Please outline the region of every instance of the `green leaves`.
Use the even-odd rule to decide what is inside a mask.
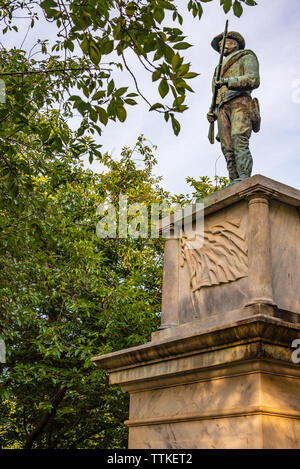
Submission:
[[[128,89],[128,87],[120,87],[122,88],[117,89],[114,94],[115,94],[116,97],[119,97],[123,95]]]
[[[167,95],[169,91],[169,87],[168,83],[166,79],[162,79],[159,85],[158,89],[161,96],[163,98]]]
[[[233,4],[233,9],[235,16],[239,17],[241,16],[243,12],[243,8],[241,4],[238,0],[235,0]]]
[[[172,70],[175,71],[180,67],[183,62],[183,57],[182,59],[178,53],[175,53],[172,59]]]
[[[188,9],[190,12],[191,10],[194,17],[198,16],[199,19],[201,19],[203,13],[203,9],[201,4],[200,1],[190,0],[189,0],[188,5]],[[206,0],[201,0],[204,1]]]
[[[95,65],[98,65],[101,59],[101,55],[99,49],[95,43],[93,42],[91,42],[90,45],[90,49],[89,54],[92,61]]]
[[[186,179],[188,183],[193,189],[192,196],[188,201],[188,203],[194,203],[211,194],[215,192],[224,188],[228,183],[228,178],[224,177],[215,176],[214,180],[213,180],[206,176],[203,176],[198,179],[191,177],[189,177]]]
[[[106,93],[104,90],[100,90],[102,91],[98,91],[93,95],[92,100],[98,101],[99,100],[103,99],[105,97]]]
[[[231,9],[232,8],[235,15],[235,16],[239,17],[243,14],[243,9],[242,2],[249,6],[254,6],[258,3],[254,0],[221,0],[220,3],[223,7],[225,13],[228,13]]]
[[[190,44],[186,42],[182,42],[178,43],[174,45],[174,49],[178,50],[182,50],[192,47],[191,44]]]
[[[194,78],[198,76],[199,76],[199,74],[194,72],[188,72],[184,74],[183,77],[183,78],[188,79]]]
[[[115,86],[114,81],[113,79],[109,81],[107,88],[107,96],[111,95],[113,91]]]
[[[109,55],[114,49],[114,41],[109,39],[104,41],[102,42],[104,43],[100,43],[100,50],[102,54]]]
[[[175,117],[186,110],[185,100],[187,93],[193,91],[187,81],[198,76],[182,54],[191,46],[178,25],[183,25],[183,18],[178,11],[179,2],[162,0],[117,2],[113,0],[60,2],[49,0],[37,2],[6,2],[0,12],[4,25],[2,33],[17,29],[17,16],[28,16],[30,28],[38,27],[34,33],[38,38],[40,31],[39,16],[41,11],[45,15],[51,43],[40,38],[34,48],[43,54],[31,55],[17,49],[0,51],[2,72],[36,72],[6,78],[6,101],[0,108],[1,159],[0,164],[0,226],[1,236],[0,255],[1,267],[0,274],[1,334],[7,345],[7,365],[0,376],[1,421],[1,447],[21,448],[52,407],[53,400],[62,387],[67,390],[55,413],[34,441],[34,448],[121,448],[127,445],[127,430],[122,423],[128,416],[128,399],[121,390],[108,387],[106,374],[92,365],[90,357],[146,342],[158,325],[161,306],[161,283],[163,243],[159,240],[99,239],[94,231],[97,223],[96,206],[106,200],[116,207],[121,192],[127,195],[129,203],[140,202],[147,204],[170,200],[170,195],[162,189],[152,171],[156,160],[144,138],[139,139],[134,150],[125,148],[117,159],[100,152],[101,146],[92,139],[112,120],[126,121],[128,106],[136,105],[139,92],[129,92],[143,88],[136,64],[142,65],[158,85],[159,97],[164,101],[151,103],[148,110],[163,114],[165,121],[170,123],[175,135],[179,135],[181,125]],[[238,17],[242,11],[242,4],[255,5],[254,1],[222,0],[222,7],[228,11],[232,8]],[[82,168],[83,158],[91,163],[95,157],[105,166],[102,174]],[[193,0],[186,3],[194,17],[202,17],[204,1]],[[192,180],[198,197],[210,190],[210,183]],[[75,115],[80,117],[78,129],[72,132],[67,124]],[[143,161],[142,168],[135,163],[136,154]]]
[[[130,105],[136,105],[137,103],[136,101],[130,98],[126,98],[128,99],[124,99],[124,102]]]
[[[232,6],[232,0],[222,0],[221,3],[222,5],[223,3],[223,8],[225,13],[228,13],[230,10]]]
[[[124,107],[122,106],[118,106],[117,109],[117,116],[120,121],[123,122],[126,120],[127,114],[127,113]]]
[[[171,114],[171,121],[174,133],[177,136],[179,134],[180,130],[180,125],[179,123],[175,118],[173,114]]]
[[[80,45],[81,48],[84,54],[88,55],[93,63],[96,65],[98,65],[101,59],[101,54],[100,49],[98,45],[94,40],[92,37],[86,35]]]
[[[97,110],[98,112],[99,118],[102,124],[107,125],[108,120],[108,116],[106,110],[104,108],[97,106]]]
[[[41,8],[49,24],[49,32],[54,43],[50,50],[47,40],[38,40],[44,57],[40,59],[36,56],[22,67],[16,66],[8,70],[45,69],[50,73],[35,86],[33,105],[51,107],[59,102],[59,107],[66,115],[67,119],[72,117],[72,106],[68,95],[77,96],[72,105],[82,115],[77,133],[78,137],[102,132],[97,122],[107,123],[102,111],[102,122],[96,106],[104,108],[109,120],[120,120],[124,123],[129,107],[136,104],[127,94],[133,87],[142,98],[146,100],[151,108],[152,104],[143,91],[137,64],[142,65],[151,76],[153,82],[158,81],[158,89],[163,108],[153,108],[158,111],[167,108],[169,113],[185,112],[186,106],[175,101],[178,96],[185,96],[194,89],[186,82],[198,76],[182,54],[192,46],[178,25],[183,25],[183,18],[178,11],[179,3],[174,0],[155,0],[144,3],[134,1],[120,2],[113,0],[91,1],[81,4],[72,0],[66,4],[52,0],[45,0],[38,6],[32,5],[30,9],[26,9],[27,0],[20,5],[10,1],[6,6],[4,32],[17,27],[14,13],[18,5],[30,17],[32,28],[37,24]],[[255,0],[220,0],[225,13],[232,8],[236,16],[241,16],[244,5],[256,5]],[[203,5],[210,0],[187,0],[186,9],[199,19],[203,16]],[[128,72],[125,83],[118,74],[124,70]],[[22,92],[15,90],[15,99],[22,99]],[[10,131],[7,125],[1,132],[4,136]],[[55,69],[66,69],[58,73],[51,72]],[[24,115],[30,115],[30,110],[25,110]],[[49,57],[49,61],[43,61],[45,56]],[[40,86],[43,81],[48,84]],[[114,61],[117,54],[118,62]]]
[[[150,107],[149,111],[158,110],[156,109],[164,108],[164,106],[160,103],[156,103],[154,104]]]
[[[135,2],[129,2],[126,6],[125,12],[128,17],[131,18],[133,16],[137,9],[137,4],[136,6]]]
[[[156,21],[160,24],[163,20],[165,16],[164,11],[164,9],[158,6],[153,11],[153,16]]]
[[[40,5],[42,8],[46,9],[54,7],[57,7],[57,2],[56,2],[53,0],[43,0]]]
[[[33,434],[39,423],[52,408],[53,400],[62,387],[67,389],[56,411],[34,439],[33,448],[91,448],[126,447],[128,435],[122,423],[128,416],[128,399],[122,391],[109,387],[106,374],[92,364],[90,357],[146,342],[158,325],[161,290],[161,271],[163,244],[160,240],[144,239],[99,239],[95,230],[98,219],[95,207],[105,201],[114,204],[118,203],[120,193],[126,194],[130,204],[136,201],[147,204],[168,200],[169,196],[159,186],[159,180],[151,173],[156,161],[151,148],[143,138],[139,138],[134,150],[126,148],[116,160],[106,154],[103,158],[103,173],[96,173],[82,168],[81,163],[71,152],[88,153],[89,149],[84,138],[74,141],[70,129],[65,129],[70,137],[70,151],[61,153],[48,160],[44,147],[34,156],[41,157],[46,165],[44,176],[40,176],[38,166],[34,170],[34,191],[29,197],[21,187],[21,194],[25,201],[22,211],[6,205],[3,191],[0,195],[1,219],[1,239],[7,240],[5,252],[0,254],[0,296],[2,326],[1,335],[7,344],[7,363],[0,377],[1,418],[1,448],[23,448],[28,436]],[[63,123],[44,118],[43,131]]]

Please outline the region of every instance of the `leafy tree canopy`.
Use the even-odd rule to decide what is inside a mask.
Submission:
[[[138,2],[114,0],[89,0],[65,2],[61,0],[46,0],[39,2],[24,0],[4,1],[0,13],[0,24],[5,35],[18,30],[19,25],[29,24],[25,37],[29,39],[31,31],[38,36],[40,27],[46,23],[52,41],[39,38],[30,50],[0,48],[0,77],[5,85],[5,102],[0,103],[0,180],[8,203],[19,204],[21,200],[17,195],[21,187],[29,192],[33,189],[32,175],[37,169],[46,175],[47,159],[59,154],[88,155],[90,162],[101,155],[101,145],[93,140],[93,133],[101,135],[102,129],[110,120],[125,120],[128,106],[135,105],[137,96],[147,99],[140,91],[139,84],[126,59],[128,53],[144,66],[158,87],[162,102],[149,103],[149,108],[163,114],[172,124],[175,135],[180,131],[180,125],[175,115],[184,111],[186,92],[192,91],[188,81],[197,75],[190,70],[190,63],[185,63],[182,52],[190,46],[180,28],[183,21],[179,11],[179,3],[175,0],[147,0]],[[226,14],[231,8],[239,16],[242,10],[242,4],[255,5],[254,0],[219,0]],[[201,18],[205,1],[189,0],[180,6],[189,10],[196,17]],[[117,87],[116,74],[125,69],[131,73],[135,90],[130,89],[130,83]],[[65,129],[75,115],[80,117],[78,131],[71,133]]]
[[[144,161],[144,169],[137,169],[132,150],[124,149],[119,162],[113,161],[109,155],[105,155],[107,171],[99,175],[83,168],[79,160],[71,154],[61,155],[59,166],[56,157],[46,161],[47,169],[46,176],[36,172],[32,177],[33,190],[29,199],[27,191],[20,188],[18,199],[24,199],[23,211],[19,211],[14,204],[7,204],[1,215],[2,252],[0,277],[1,333],[7,348],[7,364],[2,365],[2,374],[0,380],[0,438],[2,447],[15,448],[33,447],[48,448],[96,447],[101,448],[125,446],[126,432],[123,423],[127,409],[127,398],[119,389],[108,389],[106,374],[91,363],[91,356],[134,345],[145,341],[159,321],[162,240],[98,239],[95,228],[99,217],[96,213],[96,205],[108,199],[117,206],[119,194],[126,192],[129,204],[138,199],[147,205],[168,197],[151,173],[155,160],[150,149],[140,139],[135,150]]]
[[[43,174],[33,166],[31,177],[32,190],[29,197],[25,186],[21,185],[16,199],[19,204],[7,203],[5,191],[1,191],[1,209],[0,298],[1,336],[5,341],[7,349],[7,363],[1,365],[0,386],[0,447],[5,448],[115,448],[127,447],[127,432],[122,422],[127,418],[128,398],[120,389],[108,387],[106,372],[93,367],[91,357],[143,343],[150,339],[151,332],[157,328],[160,320],[163,239],[98,238],[95,229],[99,216],[95,211],[98,204],[108,201],[117,208],[120,194],[126,194],[129,204],[139,201],[149,207],[151,203],[174,202],[186,203],[192,200],[184,194],[174,198],[160,187],[160,179],[153,176],[152,171],[156,161],[152,150],[141,136],[133,150],[125,148],[117,162],[107,154],[103,156],[107,170],[99,174],[83,168],[75,151],[43,158]],[[194,186],[196,198],[218,189],[207,177]],[[55,114],[48,117],[53,126],[59,125]],[[38,156],[32,150],[32,157]]]
[[[127,107],[133,105],[138,97],[147,98],[141,93],[138,81],[128,64],[127,55],[130,51],[145,67],[157,83],[162,102],[149,104],[149,108],[162,113],[177,135],[180,128],[175,115],[185,110],[185,93],[191,90],[188,80],[196,76],[181,54],[190,46],[181,30],[182,19],[175,1],[153,0],[122,2],[113,0],[70,2],[47,0],[43,2],[3,1],[0,19],[5,33],[17,29],[16,15],[30,17],[28,33],[39,25],[42,17],[53,29],[53,43],[39,40],[31,51],[0,48],[1,78],[5,80],[6,100],[0,106],[0,334],[7,344],[7,363],[1,366],[0,389],[0,444],[2,448],[117,448],[126,446],[126,429],[122,423],[127,414],[128,400],[121,390],[108,387],[106,374],[92,365],[90,357],[146,342],[159,322],[163,239],[99,239],[94,231],[99,217],[96,213],[96,205],[106,200],[116,206],[120,194],[126,194],[129,203],[139,201],[147,205],[164,201],[189,203],[223,187],[226,180],[189,179],[194,191],[192,196],[181,195],[172,196],[162,189],[160,180],[152,175],[155,162],[152,148],[140,137],[134,150],[125,148],[117,161],[107,154],[102,155],[92,136],[111,120],[125,121]],[[83,167],[82,156],[86,154],[101,161],[106,169],[99,175]],[[238,17],[243,4],[254,5],[253,0],[220,0],[225,12],[232,8]],[[135,87],[134,93],[128,84],[119,88],[114,74],[125,69],[131,73]],[[196,16],[201,18],[203,1],[192,0],[183,4]],[[72,132],[67,123],[78,112],[81,117],[78,131]]]
[[[183,18],[180,13],[180,8],[187,8],[194,17],[201,18],[203,11],[203,4],[213,0],[188,0],[181,2],[174,0],[85,0],[81,1],[47,0],[40,2],[25,0],[6,0],[3,4],[0,15],[3,33],[17,31],[20,24],[18,17],[27,17],[29,21],[26,35],[38,28],[41,21],[48,23],[52,41],[39,38],[28,54],[21,50],[14,50],[15,61],[7,61],[5,56],[1,58],[2,77],[9,78],[8,86],[14,89],[15,101],[2,108],[0,123],[9,121],[6,137],[27,123],[31,115],[44,107],[50,107],[59,102],[66,119],[72,117],[75,112],[80,114],[81,122],[76,135],[81,136],[87,131],[101,135],[102,129],[110,120],[125,122],[128,107],[136,104],[137,96],[146,101],[150,110],[154,110],[162,114],[166,121],[170,121],[176,136],[180,130],[180,125],[175,116],[188,108],[185,103],[186,93],[193,91],[188,81],[198,75],[191,68],[191,64],[185,61],[182,53],[191,46],[182,30]],[[161,101],[153,103],[144,95],[134,67],[130,65],[133,56],[152,77],[152,81],[157,83]],[[235,16],[241,16],[244,5],[256,5],[255,0],[220,0],[220,4],[226,13],[233,9]],[[116,73],[119,69],[130,73],[134,87],[134,92],[127,81],[121,88],[117,86]],[[30,87],[34,89],[29,99],[27,92]],[[44,129],[43,139],[50,137]],[[59,135],[53,144],[57,145],[60,139]],[[22,25],[27,24],[23,18]],[[17,75],[4,75],[8,73]]]

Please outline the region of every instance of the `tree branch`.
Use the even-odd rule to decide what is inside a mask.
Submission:
[[[60,403],[63,399],[65,395],[66,391],[66,387],[61,387],[51,400],[52,405],[52,409],[51,412],[47,412],[34,429],[29,436],[25,444],[24,449],[31,449],[34,442],[37,438],[43,431],[48,423],[55,415],[58,407]]]

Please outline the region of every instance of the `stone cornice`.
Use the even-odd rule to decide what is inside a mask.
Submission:
[[[292,418],[300,419],[300,411],[292,409],[278,409],[270,406],[260,405],[252,405],[241,408],[226,408],[221,410],[219,409],[212,411],[193,412],[182,414],[161,416],[148,418],[134,419],[128,420],[124,422],[128,427],[136,427],[153,425],[170,424],[193,421],[230,418],[231,417],[240,417],[254,415],[266,415],[275,417]]]
[[[183,357],[188,354],[203,353],[209,351],[226,348],[243,344],[249,344],[255,342],[277,343],[282,347],[289,349],[288,354],[290,354],[292,341],[296,338],[300,337],[300,325],[283,322],[277,318],[273,318],[263,315],[259,315],[239,321],[233,324],[221,327],[217,327],[203,331],[195,332],[190,335],[183,337],[176,337],[160,341],[150,342],[146,344],[131,348],[92,358],[92,360],[98,367],[112,371],[139,366],[143,364],[148,364],[167,359]]]
[[[250,200],[254,198],[265,198],[269,200],[271,199],[275,199],[280,200],[280,194],[277,190],[271,189],[261,184],[257,184],[257,185],[250,187],[239,192],[239,194],[240,198]]]
[[[259,196],[270,199],[279,201],[290,206],[300,209],[300,190],[294,188],[258,174],[238,183],[211,194],[198,202],[202,202],[205,215],[211,214],[223,208],[227,207],[243,200],[247,200],[252,197]],[[158,229],[160,233],[167,230],[169,226],[174,226],[175,220],[179,225],[184,216],[185,211],[189,210],[189,216],[185,219],[185,223],[188,223],[188,219],[194,220],[198,213],[195,204],[175,213],[173,217],[167,217],[161,220],[158,225]]]

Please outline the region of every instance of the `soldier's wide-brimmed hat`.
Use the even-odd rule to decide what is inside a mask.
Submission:
[[[227,38],[233,39],[237,41],[239,45],[239,49],[245,49],[245,40],[241,34],[237,32],[233,31],[229,31],[227,35]],[[219,43],[223,38],[224,34],[225,33],[222,33],[218,35],[212,40],[211,45],[217,52],[220,52]]]

